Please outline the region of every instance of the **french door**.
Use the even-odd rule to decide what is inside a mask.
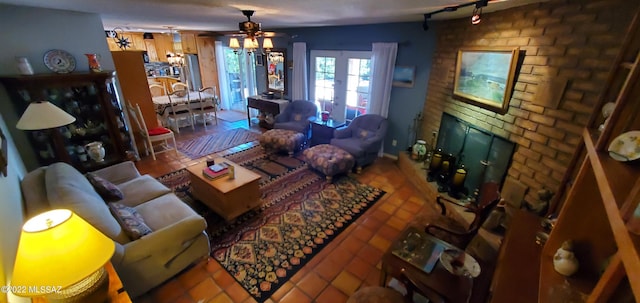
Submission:
[[[230,48],[217,44],[223,55],[218,60],[218,65],[223,67],[218,69],[220,82],[222,108],[237,111],[246,112],[247,96],[257,95],[256,82],[256,73],[253,53],[239,52],[235,52]]]
[[[367,113],[368,109],[370,75],[371,67],[371,52],[365,51],[337,51],[311,50],[311,98],[317,104],[319,111],[328,111],[333,119],[349,122],[358,116]]]

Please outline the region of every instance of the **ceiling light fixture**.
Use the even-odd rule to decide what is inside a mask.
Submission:
[[[175,40],[175,35],[173,29],[174,28],[170,26],[166,27],[169,29],[171,40],[173,41],[172,46],[172,50],[174,51],[168,51],[166,54],[167,59],[170,65],[178,67],[182,67],[184,63],[184,58],[183,54],[175,52],[175,46],[174,48]]]
[[[465,3],[454,6],[449,6],[436,11],[424,14],[424,21],[422,25],[423,29],[427,32],[428,28],[427,20],[431,18],[432,15],[444,12],[452,12],[456,11],[460,8],[475,5],[473,12],[472,19],[472,24],[476,24],[480,23],[481,19],[482,7],[488,6],[489,0],[477,0],[477,1]]]
[[[251,18],[255,11],[251,10],[242,10],[243,15],[247,16],[247,21],[239,22],[239,30],[238,37],[244,37],[242,48],[246,50],[248,54],[260,49],[260,44],[257,38],[262,38],[262,50],[268,51],[273,47],[273,43],[271,39],[265,36],[266,33],[262,31],[261,24],[251,21]],[[229,47],[232,48],[235,53],[238,53],[241,49],[239,41],[237,37],[231,37],[229,41]]]

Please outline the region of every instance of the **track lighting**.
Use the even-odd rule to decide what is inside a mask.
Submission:
[[[428,22],[427,20],[431,18],[431,14],[424,14],[424,21],[422,25],[424,31],[428,31],[429,27],[428,26]]]
[[[476,25],[480,23],[481,22],[481,18],[482,8],[474,8],[473,14],[471,18],[471,23],[474,25]]]
[[[424,14],[424,21],[422,25],[423,29],[427,32],[428,28],[427,20],[431,18],[432,15],[437,14],[443,12],[452,12],[456,11],[460,8],[475,5],[473,12],[472,19],[472,24],[479,24],[481,20],[482,7],[484,7],[488,5],[489,0],[477,0],[477,1],[465,3],[459,5],[453,6],[449,6],[436,11]]]
[[[472,15],[471,22],[474,26],[475,25],[479,24],[481,21],[482,7],[487,6],[488,4],[488,0],[480,0],[475,3],[475,7]]]

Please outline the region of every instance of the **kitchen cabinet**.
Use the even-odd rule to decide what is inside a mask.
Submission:
[[[65,74],[43,74],[0,77],[0,82],[4,84],[17,115],[21,116],[32,101],[47,100],[64,110],[76,118],[75,123],[55,129],[62,135],[65,152],[57,152],[54,146],[52,138],[47,131],[26,131],[28,139],[35,153],[40,165],[47,165],[59,161],[66,162],[83,172],[90,171],[128,160],[133,160],[137,157],[123,111],[123,107],[118,97],[114,79],[115,73],[106,71],[98,73],[81,72]],[[106,153],[104,161],[98,162],[89,159],[83,147],[87,144],[95,141],[102,142]]]
[[[199,52],[198,51],[196,40],[196,33],[181,33],[181,36],[182,52],[185,53],[195,54]]]
[[[173,37],[169,34],[158,34],[154,33],[154,37],[155,47],[159,62],[168,62],[166,55],[170,52],[174,52],[173,43]]]
[[[129,32],[131,33],[124,33],[125,37],[128,37],[130,42],[131,42],[131,47],[126,50],[138,50],[145,51],[146,49],[145,41],[143,37],[143,33],[133,32]]]
[[[219,96],[219,87],[217,65],[216,61],[215,44],[215,39],[212,37],[197,37],[196,40],[198,50],[199,50],[198,54],[199,64],[201,76],[202,86],[205,87],[215,87],[216,92]]]
[[[118,35],[122,35],[122,37],[126,38],[130,41],[130,46],[125,50],[139,50],[146,51],[146,44],[142,33],[118,33]],[[110,51],[123,51],[116,43],[116,39],[108,37],[106,39]]]
[[[157,62],[159,61],[157,51],[156,53],[156,48],[154,39],[145,39],[144,41],[146,50],[149,57],[149,61],[152,62]]]

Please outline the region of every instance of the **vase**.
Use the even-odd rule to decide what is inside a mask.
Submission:
[[[101,72],[102,70],[101,66],[98,60],[99,59],[99,55],[97,54],[85,54],[86,58],[87,57],[89,65],[91,72]]]
[[[413,145],[412,150],[412,159],[415,160],[419,161],[423,161],[426,154],[426,141],[422,140],[417,140],[417,142]]]
[[[104,160],[105,154],[105,150],[103,146],[102,142],[95,141],[85,145],[85,148],[90,158],[96,162],[103,162]]]
[[[554,268],[557,272],[565,276],[570,276],[574,274],[579,268],[579,263],[572,249],[572,241],[565,241],[562,245],[556,252],[553,258],[553,262]]]
[[[323,122],[327,122],[329,119],[329,115],[331,114],[327,111],[322,111],[321,114],[321,119]]]
[[[17,66],[19,71],[21,75],[32,75],[35,73],[34,72],[30,63],[26,57],[16,57]]]

